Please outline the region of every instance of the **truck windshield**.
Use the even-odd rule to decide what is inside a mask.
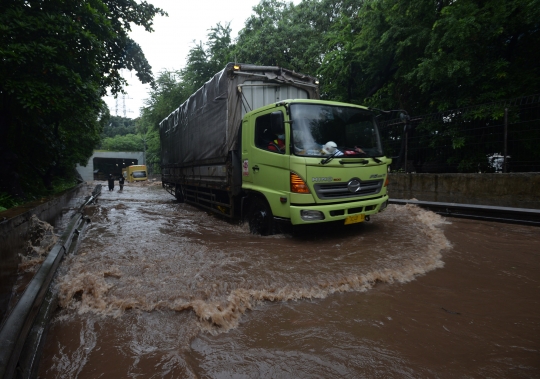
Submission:
[[[378,131],[373,114],[366,110],[350,107],[315,104],[291,104],[290,111],[292,123],[292,130],[293,150],[295,155],[324,157],[332,156],[349,157],[364,157],[369,156],[374,157],[383,156]]]
[[[134,171],[133,173],[133,177],[136,178],[145,178],[146,176],[146,172],[144,171]]]

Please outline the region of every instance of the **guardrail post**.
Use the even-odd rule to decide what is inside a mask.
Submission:
[[[507,173],[507,143],[508,123],[508,108],[505,108],[504,113],[504,139],[503,160],[503,173]]]

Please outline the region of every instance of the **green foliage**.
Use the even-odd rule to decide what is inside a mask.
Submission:
[[[218,72],[222,70],[225,65],[233,59],[231,55],[232,45],[230,36],[231,30],[229,23],[223,25],[219,23],[208,31],[208,40],[205,45],[201,42],[190,49],[186,62],[186,66],[179,73],[186,88],[188,88],[190,93],[194,92],[203,85]]]
[[[297,5],[281,0],[261,0],[247,20],[236,41],[231,41],[229,24],[218,24],[209,30],[208,39],[193,46],[181,71],[162,73],[139,122],[146,132],[157,129],[159,122],[230,61],[266,65],[278,65],[320,78],[322,98],[367,105],[383,109],[405,109],[413,116],[497,101],[536,93],[540,87],[540,23],[540,4],[538,0],[458,0],[304,0]],[[459,115],[459,121],[445,122],[441,120],[421,125],[425,132],[421,145],[442,147],[432,158],[437,162],[445,160],[441,154],[453,154],[455,162],[445,162],[464,171],[477,169],[472,162],[484,158],[478,151],[465,148],[475,138],[469,131],[471,119],[487,123],[502,119],[502,108],[485,105]],[[479,142],[496,149],[495,136],[483,136]],[[159,149],[157,143],[150,148],[158,163]],[[402,136],[392,131],[391,140],[399,140]]]
[[[234,56],[238,62],[265,65],[277,65],[308,74],[315,74],[321,63],[324,52],[324,32],[331,22],[331,15],[336,5],[328,1],[305,0],[297,6],[277,0],[263,0],[253,8],[254,14],[246,20],[244,28],[239,34],[234,51]]]
[[[179,81],[180,73],[167,71],[161,72],[156,81],[156,87],[150,92],[150,96],[146,102],[146,106],[142,110],[141,116],[137,121],[137,131],[146,141],[146,161],[148,169],[152,173],[160,172],[161,147],[159,136],[159,123],[190,96],[191,92],[191,85],[188,86],[185,82]]]
[[[237,55],[238,62],[265,65],[280,65],[290,68],[289,52],[293,44],[288,39],[282,39],[284,26],[290,23],[290,15],[294,5],[276,0],[262,0],[258,5],[253,8],[254,14],[245,23],[244,29],[239,35],[235,52]]]
[[[331,97],[388,108],[402,107],[408,109],[410,113],[425,113],[483,103],[535,93],[540,86],[540,80],[537,63],[540,59],[539,51],[535,47],[539,41],[539,9],[528,0],[520,0],[509,2],[503,0],[434,2],[430,0],[368,0],[358,3],[357,14],[344,14],[334,23],[327,34],[328,51],[324,53],[325,59],[320,71],[323,81],[332,81],[327,90]],[[535,18],[530,18],[530,12],[536,14]]]
[[[26,200],[23,200],[17,197],[12,196],[5,192],[0,192],[0,212],[15,207],[22,205],[29,200],[34,200],[55,195],[75,187],[77,184],[77,178],[76,180],[74,169],[73,169],[68,172],[63,173],[63,175],[54,178],[51,183],[51,187],[47,189],[43,187],[35,186],[30,178],[25,178],[29,181],[23,181],[23,185],[26,196]]]
[[[8,194],[4,192],[0,192],[0,212],[19,205],[18,201]]]
[[[134,0],[94,0],[82,2],[68,2],[57,0],[8,0],[0,3],[0,157],[3,163],[1,174],[4,179],[0,184],[0,190],[18,198],[30,198],[39,184],[38,177],[48,191],[54,190],[53,179],[63,175],[78,163],[85,164],[100,140],[100,135],[109,118],[109,111],[101,99],[108,89],[114,94],[120,92],[126,81],[118,75],[121,69],[135,70],[142,83],[152,83],[151,69],[139,46],[128,35],[132,24],[141,25],[151,32],[153,16],[165,12],[145,2],[139,4]]]
[[[160,142],[159,131],[151,128],[145,136],[147,145],[146,152],[146,161],[148,169],[150,173],[161,173],[161,147]]]
[[[102,137],[113,137],[117,135],[121,135],[134,134],[136,133],[136,124],[135,120],[118,116],[111,116],[109,122],[105,126],[102,133]]]
[[[102,143],[102,149],[110,151],[143,151],[144,147],[143,140],[140,135],[130,134],[125,135],[117,135],[113,137],[109,137],[104,139]]]

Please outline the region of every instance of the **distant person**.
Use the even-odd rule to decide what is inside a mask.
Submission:
[[[120,191],[124,190],[123,189],[125,178],[124,179],[123,175],[121,175],[118,180],[119,181]]]
[[[109,191],[113,191],[114,187],[114,178],[112,174],[109,174],[108,183]]]

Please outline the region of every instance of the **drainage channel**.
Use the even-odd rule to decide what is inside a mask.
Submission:
[[[56,306],[56,298],[50,289],[50,285],[64,256],[73,252],[77,248],[79,237],[83,234],[86,224],[90,222],[89,218],[83,215],[83,208],[89,204],[96,202],[101,192],[101,184],[99,184],[72,217],[65,231],[60,238],[58,243],[53,247],[25,290],[20,299],[16,304],[0,329],[0,378],[4,379],[19,378],[30,378],[35,377],[39,361],[39,352],[44,339],[45,328]]]
[[[452,203],[432,202],[413,200],[390,199],[389,203],[398,205],[413,204],[446,217],[453,217],[473,219],[535,226],[540,226],[540,209],[519,208],[479,205]]]

